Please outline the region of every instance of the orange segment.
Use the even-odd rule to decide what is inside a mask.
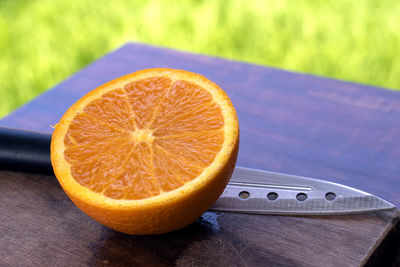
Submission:
[[[161,103],[155,120],[151,126],[155,136],[159,136],[171,134],[176,134],[184,132],[192,132],[194,131],[219,129],[223,127],[224,121],[220,107],[213,100],[211,94],[199,86],[187,81],[177,80],[164,98],[166,99]]]
[[[111,125],[119,129],[135,130],[135,127],[133,115],[126,97],[122,89],[116,89],[104,94],[101,98],[96,100],[92,102],[83,109],[84,113],[89,115],[94,118],[98,121],[106,122]]]
[[[124,86],[124,88],[129,99],[129,101],[135,113],[135,121],[139,129],[140,128],[144,128],[146,124],[150,122],[154,114],[155,107],[162,97],[167,91],[171,86],[171,79],[164,77],[155,77],[132,82]]]
[[[149,69],[118,78],[94,90],[82,98],[66,112],[54,131],[51,148],[51,159],[56,176],[65,191],[79,208],[96,220],[116,230],[133,234],[149,234],[162,233],[181,228],[195,220],[219,197],[227,183],[233,170],[237,155],[239,134],[236,113],[226,94],[216,85],[199,75],[179,70],[165,69]]]
[[[122,137],[117,137],[113,139],[105,140],[104,142],[100,141],[96,142],[87,142],[83,144],[80,144],[68,146],[67,145],[64,154],[65,158],[69,163],[73,165],[79,163],[87,161],[91,161],[93,159],[97,159],[107,155],[108,154],[112,155],[116,153],[127,156],[126,155],[129,150],[129,146],[133,146],[134,142],[128,143],[129,140]],[[117,152],[121,150],[121,153]]]
[[[170,191],[177,188],[181,186],[187,182],[193,179],[200,174],[202,170],[201,168],[189,163],[185,159],[174,154],[169,153],[161,147],[156,145],[153,150],[154,156],[154,174],[160,184],[161,188],[164,192]]]
[[[224,138],[224,132],[221,130],[215,130],[211,131],[204,131],[184,134],[180,135],[175,135],[158,138],[153,142],[165,151],[171,155],[174,155],[178,157],[183,161],[181,164],[190,163],[203,168],[210,165],[221,148]]]
[[[105,122],[99,121],[90,116],[81,113],[76,115],[76,116],[72,122],[64,139],[65,145],[68,146],[75,144],[96,143],[122,136],[120,132],[109,125]]]
[[[128,159],[124,169],[120,176],[120,179],[116,180],[104,193],[109,197],[113,197],[109,192],[120,190],[124,192],[120,198],[127,199],[142,199],[151,197],[160,193],[160,186],[153,173],[152,158],[152,151],[149,145],[145,142],[141,142],[136,145],[133,150]]]
[[[126,140],[118,139],[114,139],[106,142],[100,142],[96,144],[92,143],[88,143],[87,145],[76,146],[66,149],[64,154],[66,159],[71,165],[71,174],[80,184],[88,187],[95,192],[101,193],[108,186],[110,182],[119,177],[123,169],[121,168],[116,168],[117,165],[123,167],[131,146],[133,146],[133,142],[127,142]]]

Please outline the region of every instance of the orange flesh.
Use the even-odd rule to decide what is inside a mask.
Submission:
[[[130,83],[123,88],[118,88],[106,93],[100,98],[90,103],[74,118],[64,139],[65,149],[64,156],[71,165],[71,174],[77,182],[93,191],[115,199],[143,199],[176,189],[195,178],[212,162],[222,146],[224,139],[223,125],[224,121],[220,107],[213,100],[211,94],[204,89],[190,82],[181,80],[173,82],[168,77],[154,77]]]

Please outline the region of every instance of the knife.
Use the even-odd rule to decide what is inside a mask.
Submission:
[[[221,196],[209,210],[228,212],[262,214],[297,215],[331,215],[359,213],[395,209],[394,205],[378,197],[356,189],[335,183],[311,178],[240,167],[236,167],[227,186]],[[9,128],[0,127],[0,169],[48,174],[53,174],[50,158],[50,151],[51,135],[42,133]]]
[[[228,185],[221,196],[210,209],[217,211],[264,214],[299,215],[327,215],[348,214],[387,210],[396,208],[393,204],[368,193],[346,186],[331,182],[310,178],[240,167],[236,167]]]

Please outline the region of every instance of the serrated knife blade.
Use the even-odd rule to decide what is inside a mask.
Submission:
[[[223,193],[210,209],[216,211],[247,213],[262,214],[303,215],[331,215],[359,213],[393,209],[396,208],[394,205],[380,198],[365,192],[346,186],[331,182],[310,178],[240,167],[236,167],[228,185]]]

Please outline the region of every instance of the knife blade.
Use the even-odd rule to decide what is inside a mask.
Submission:
[[[388,202],[370,194],[350,187],[326,181],[316,179],[240,167],[236,167],[230,181],[221,196],[210,209],[216,211],[263,214],[302,215],[324,215],[357,213],[393,209],[397,207]],[[42,133],[0,127],[0,169],[48,174],[53,174],[50,159],[50,151],[51,135]]]
[[[217,211],[247,213],[262,214],[301,215],[331,215],[359,213],[393,209],[396,208],[394,205],[378,197],[362,191],[346,186],[335,183],[322,180],[279,173],[265,171],[240,167],[236,167],[229,183],[220,197],[209,210]]]

